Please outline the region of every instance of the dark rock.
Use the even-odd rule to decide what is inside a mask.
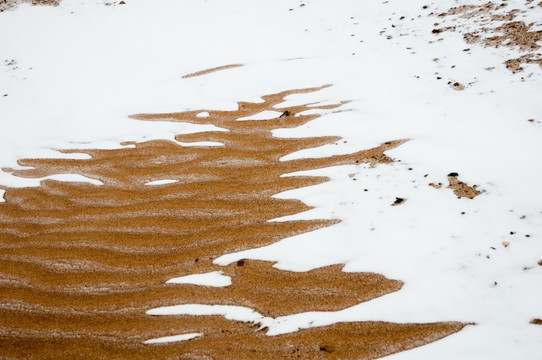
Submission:
[[[285,111],[278,117],[281,118],[285,116],[289,116],[293,114],[291,113],[290,112],[286,110],[287,111]]]

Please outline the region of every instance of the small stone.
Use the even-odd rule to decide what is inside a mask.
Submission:
[[[119,4],[122,5],[126,4],[125,1],[120,1]]]
[[[241,267],[245,265],[245,261],[244,260],[240,260],[238,261],[237,262],[237,266]]]
[[[538,260],[538,265],[541,266],[542,266],[542,260],[540,260],[539,262]]]
[[[392,205],[392,206],[396,206],[402,204],[406,201],[406,199],[398,197],[396,197],[396,199]]]
[[[292,115],[292,113],[291,113],[287,110],[283,112],[279,117],[279,118],[286,117]]]
[[[447,175],[449,177],[457,177],[458,175],[458,173],[456,172],[452,172]]]
[[[509,246],[510,244],[511,243],[507,241],[503,241],[502,244],[505,248]]]
[[[459,91],[464,90],[465,86],[459,83],[460,82],[456,82],[451,85],[451,86],[454,90],[458,90]]]

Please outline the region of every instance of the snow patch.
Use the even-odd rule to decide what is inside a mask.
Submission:
[[[168,284],[189,284],[205,286],[218,287],[223,287],[228,286],[232,284],[231,277],[224,275],[222,271],[217,271],[201,274],[194,274],[176,278],[173,278],[167,281]]]
[[[189,334],[184,334],[172,336],[168,336],[159,338],[152,339],[144,341],[144,344],[154,344],[167,343],[174,342],[185,341],[204,335],[201,333],[187,333]]]
[[[267,110],[266,110],[250,116],[240,118],[236,119],[239,121],[256,120],[269,120],[279,118],[282,114],[282,112],[273,111]]]
[[[155,186],[169,184],[175,183],[179,181],[180,180],[168,179],[164,179],[160,180],[156,180],[145,183],[146,186]]]

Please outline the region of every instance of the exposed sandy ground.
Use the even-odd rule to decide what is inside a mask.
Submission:
[[[183,79],[200,76],[206,75],[214,72],[224,70],[244,66],[241,64],[229,64],[231,65],[226,65],[209,69],[203,70],[188,74],[182,76]]]
[[[59,0],[0,0],[0,12],[10,9],[16,6],[21,3],[30,3],[33,5],[51,5],[55,6],[59,5]]]
[[[269,337],[257,325],[232,321],[216,316],[152,316],[144,313],[151,308],[190,303],[246,306],[271,317],[315,310],[339,310],[401,289],[403,282],[371,273],[343,273],[340,265],[299,273],[277,270],[267,262],[244,260],[224,267],[213,264],[213,260],[224,254],[271,244],[281,239],[334,224],[334,220],[271,222],[267,220],[308,210],[308,206],[298,201],[277,199],[270,196],[283,191],[325,182],[322,177],[280,177],[286,173],[343,164],[388,163],[393,161],[383,153],[400,145],[403,140],[389,141],[376,148],[347,155],[280,162],[280,158],[295,151],[338,141],[336,137],[285,139],[271,137],[271,129],[299,126],[320,116],[301,114],[308,109],[338,109],[341,104],[311,107],[307,104],[283,109],[283,116],[272,120],[240,121],[235,120],[271,109],[288,95],[319,89],[289,91],[266,96],[263,103],[240,103],[237,111],[207,111],[210,117],[198,117],[201,111],[152,115],[135,115],[135,119],[180,121],[211,124],[230,130],[176,136],[182,142],[211,141],[223,143],[220,147],[183,147],[167,141],[152,141],[117,150],[72,150],[91,154],[90,160],[26,159],[19,163],[32,169],[14,171],[17,176],[38,177],[61,173],[75,173],[102,181],[104,186],[46,180],[37,188],[7,188],[4,203],[0,204],[1,289],[0,294],[0,347],[2,356],[10,358],[112,358],[249,359],[316,358],[372,359],[429,343],[461,330],[466,324],[455,322],[424,324],[399,324],[376,322],[343,323]],[[232,277],[232,286],[219,288],[164,283],[170,278],[218,270]],[[143,344],[148,339],[195,332],[204,334],[188,341],[157,345]],[[173,178],[177,183],[158,186],[144,186],[148,181]]]
[[[478,43],[488,47],[501,47],[516,48],[525,55],[515,58],[507,59],[505,63],[508,69],[514,73],[524,71],[523,64],[539,64],[542,68],[542,56],[539,51],[542,43],[542,31],[533,30],[534,23],[527,24],[523,21],[517,19],[519,15],[528,11],[512,8],[505,2],[499,4],[490,2],[479,5],[463,5],[452,8],[445,12],[437,14],[431,13],[441,20],[451,17],[453,18],[470,19],[470,23],[475,25],[475,29],[466,29],[460,24],[451,25],[435,23],[436,27],[432,33],[437,35],[444,31],[456,31],[461,33],[467,43],[472,44]],[[542,7],[542,2],[535,4],[533,0],[525,0],[525,9],[531,9],[537,6]]]

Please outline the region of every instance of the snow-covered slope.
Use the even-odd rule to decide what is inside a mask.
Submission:
[[[276,137],[340,135],[344,142],[288,156],[283,160],[353,152],[396,139],[410,140],[387,154],[398,160],[393,165],[336,167],[309,172],[330,177],[329,183],[276,195],[297,198],[317,208],[288,219],[333,218],[344,220],[339,224],[316,232],[287,239],[268,247],[224,256],[216,261],[222,265],[244,258],[273,260],[282,269],[304,270],[335,263],[346,263],[346,271],[373,271],[405,282],[400,291],[337,313],[294,315],[277,323],[277,332],[339,321],[382,320],[398,322],[463,321],[477,324],[441,341],[390,357],[400,359],[538,359],[542,351],[542,327],[529,322],[542,316],[542,191],[539,184],[542,177],[542,68],[535,63],[524,65],[524,72],[512,73],[503,62],[527,54],[520,47],[484,47],[482,43],[466,44],[463,34],[488,25],[476,23],[476,17],[438,17],[455,5],[483,3],[450,1],[314,1],[126,0],[126,5],[116,2],[63,0],[59,7],[41,7],[24,4],[0,14],[0,41],[0,168],[17,168],[18,158],[76,156],[56,150],[122,146],[122,142],[162,138],[173,139],[174,134],[208,130],[209,126],[139,121],[128,118],[130,114],[198,109],[234,109],[237,101],[256,101],[261,95],[294,88],[334,85],[316,93],[293,96],[285,103],[350,101],[341,113],[331,113],[300,128],[276,131]],[[534,23],[533,32],[541,26],[542,7],[531,2],[507,1],[507,9],[525,9],[516,20]],[[473,199],[459,198],[447,187],[450,172],[458,172],[459,179],[486,192]],[[0,172],[1,186],[35,186],[35,180],[17,178],[7,171]],[[182,78],[186,74],[230,64],[244,64],[201,76]],[[408,200],[399,206],[390,206],[398,196]],[[433,31],[456,24],[456,31]],[[539,48],[528,51],[540,55]]]

